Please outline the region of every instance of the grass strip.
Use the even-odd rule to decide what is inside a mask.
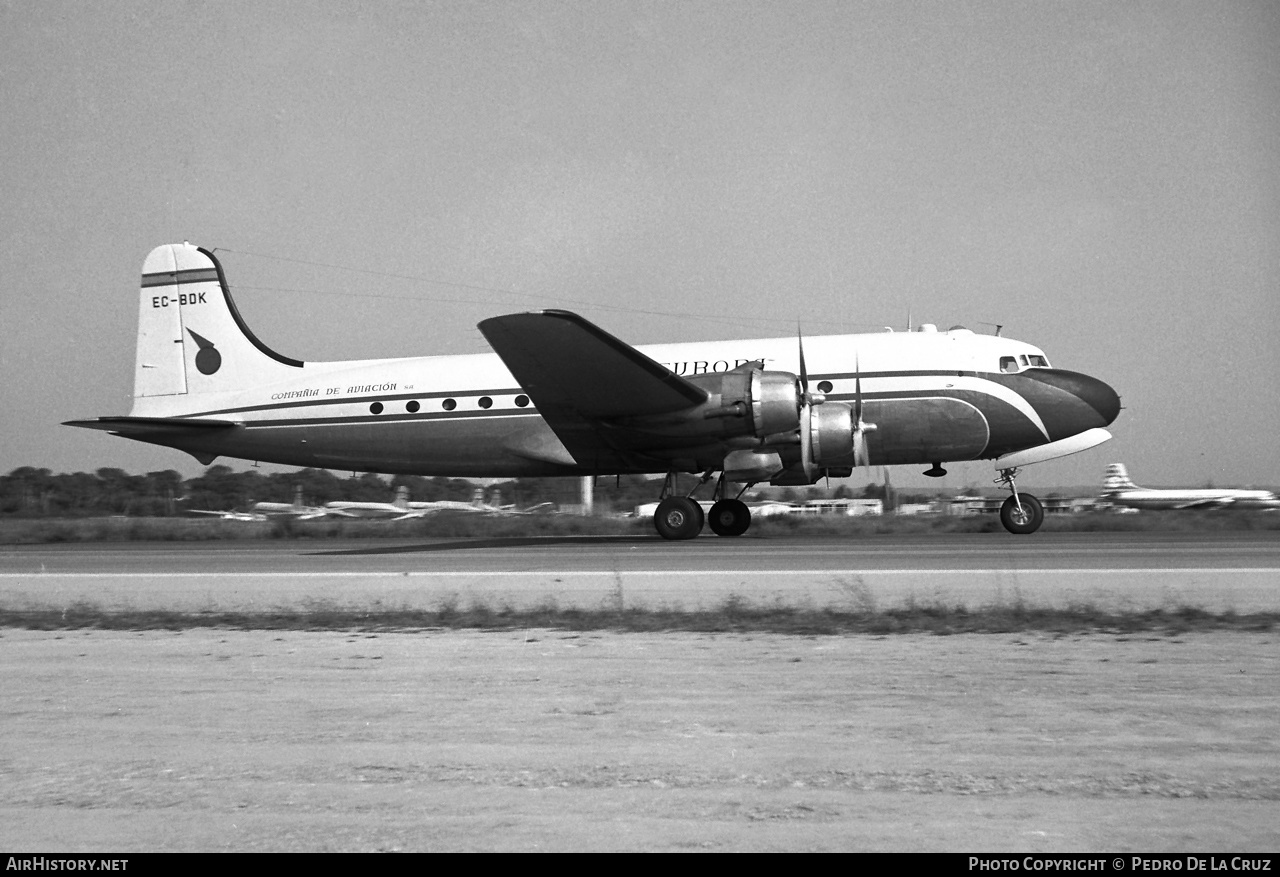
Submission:
[[[1095,606],[1033,607],[1018,603],[973,609],[937,604],[911,604],[897,608],[857,610],[757,605],[732,597],[713,609],[647,608],[562,608],[549,604],[528,608],[474,603],[464,606],[449,601],[433,609],[340,606],[325,604],[247,611],[106,609],[83,602],[64,607],[0,608],[0,627],[34,630],[174,630],[216,628],[239,630],[356,631],[405,632],[446,629],[510,630],[532,628],[580,631],[740,633],[772,633],[798,635],[984,634],[1030,632],[1061,634],[1098,633],[1157,633],[1170,635],[1194,632],[1269,632],[1280,626],[1280,613],[1213,612],[1190,606],[1112,612]]]

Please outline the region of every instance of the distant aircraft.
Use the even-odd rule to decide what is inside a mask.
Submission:
[[[403,485],[397,488],[395,499],[390,503],[371,502],[337,501],[326,503],[325,510],[328,514],[343,517],[376,518],[399,520],[424,517],[446,511],[477,513],[509,514],[513,512],[485,504],[483,500],[483,488],[476,488],[473,499],[470,503],[457,501],[430,501],[412,502],[408,500],[409,490]]]
[[[401,486],[397,489],[395,499],[391,502],[334,501],[326,503],[324,507],[326,514],[342,517],[363,518],[399,519],[422,516],[412,509],[408,501],[408,487]]]
[[[322,507],[308,506],[303,503],[302,487],[297,485],[293,503],[259,502],[255,503],[253,507],[254,511],[270,516],[291,516],[299,520],[305,520],[321,518],[327,514],[327,510]]]
[[[269,349],[245,325],[214,253],[185,243],[157,247],[143,263],[133,407],[130,414],[67,423],[185,451],[206,465],[221,455],[292,465],[377,472],[485,478],[665,473],[654,522],[664,539],[692,539],[707,520],[715,534],[734,537],[748,530],[752,514],[740,498],[752,484],[800,485],[851,474],[853,467],[929,463],[928,476],[945,475],[944,461],[992,459],[1001,484],[1011,491],[1000,518],[1011,533],[1033,533],[1044,519],[1041,503],[1015,487],[1020,468],[1086,450],[1111,438],[1105,427],[1119,415],[1120,399],[1110,385],[1084,374],[1053,368],[1041,349],[1008,338],[926,325],[909,332],[703,342],[632,347],[574,313],[554,310],[496,316],[478,326],[496,353],[305,364]],[[677,473],[702,473],[700,483],[688,497],[674,492]],[[696,501],[700,489],[715,501],[709,514]]]
[[[429,514],[448,511],[502,515],[530,513],[534,509],[541,510],[552,505],[551,503],[543,503],[526,510],[520,510],[511,505],[498,507],[485,501],[485,492],[483,487],[475,487],[471,502],[442,500],[421,502],[413,501],[408,503],[410,509]]]
[[[1242,489],[1144,489],[1131,482],[1124,464],[1114,463],[1107,466],[1101,498],[1113,504],[1138,509],[1219,509],[1224,508],[1266,510],[1280,509],[1280,498],[1270,491]]]

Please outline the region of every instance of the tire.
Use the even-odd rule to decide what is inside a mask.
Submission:
[[[738,499],[726,499],[715,503],[710,510],[708,516],[708,523],[712,531],[721,537],[735,537],[741,535],[749,528],[751,521],[750,509]]]
[[[669,497],[660,502],[654,515],[655,528],[665,540],[682,540],[694,538],[700,533],[704,520],[704,515],[700,506],[694,501],[685,497]]]
[[[1044,519],[1044,512],[1042,504],[1035,496],[1028,494],[1018,494],[1016,499],[1011,495],[1003,504],[1000,511],[1000,518],[1003,525],[1009,532],[1020,535],[1033,533],[1039,529]],[[1019,513],[1018,504],[1019,499],[1022,509]]]

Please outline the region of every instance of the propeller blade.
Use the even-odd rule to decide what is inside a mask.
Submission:
[[[866,465],[869,472],[870,462],[866,439],[866,433],[877,429],[876,424],[865,423],[863,417],[863,401],[859,353],[855,349],[855,389],[853,438],[855,465]]]
[[[815,468],[813,457],[811,428],[812,422],[813,406],[818,401],[810,391],[809,386],[807,367],[804,352],[802,331],[798,322],[797,329],[797,338],[800,378],[802,389],[800,416],[801,465],[807,477],[811,480],[815,478]]]
[[[797,339],[799,358],[799,376],[802,387],[802,405],[820,405],[825,401],[826,397],[824,393],[815,393],[810,391],[809,379],[803,345],[803,338],[799,325],[797,331]]]
[[[806,363],[803,346],[803,341],[801,329],[798,324],[797,331],[797,337],[799,356],[799,362],[800,376],[803,389],[807,396],[809,390],[808,377]]]
[[[812,436],[812,421],[813,409],[811,405],[806,403],[802,407],[800,421],[800,434],[801,466],[807,478],[814,479],[816,474],[816,467],[813,459]]]
[[[859,354],[855,349],[855,407],[854,411],[856,428],[862,430],[862,395],[860,369],[860,358]]]

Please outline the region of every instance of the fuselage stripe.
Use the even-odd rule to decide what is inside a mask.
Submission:
[[[512,389],[489,389],[458,391],[437,391],[418,393],[375,394],[364,396],[305,400],[286,403],[278,403],[217,409],[211,411],[222,415],[260,411],[269,411],[350,404],[369,404],[375,402],[385,403],[399,401],[453,398],[462,399],[485,396],[493,397],[525,395],[525,391],[519,388]],[[208,416],[211,412],[183,416],[201,417]],[[531,407],[523,410],[535,410]]]
[[[488,410],[391,414],[375,415],[367,414],[345,417],[331,417],[300,419],[254,420],[246,421],[242,424],[246,429],[261,428],[329,426],[372,423],[434,421],[502,418],[520,418],[536,416],[537,412],[530,409],[505,409],[500,411]]]
[[[141,288],[148,288],[160,286],[182,285],[194,283],[215,282],[219,279],[216,269],[210,268],[204,268],[171,272],[161,272],[141,275]]]
[[[184,415],[184,417],[205,417],[253,412],[352,404],[452,398],[460,400],[483,396],[495,397],[525,395],[528,391],[517,387],[434,391],[414,393],[372,394],[366,396],[299,400],[292,402],[222,408]],[[982,373],[950,370],[920,370],[911,371],[862,372],[858,376],[867,381],[906,377],[970,377],[981,378]],[[823,380],[853,380],[855,373],[811,374],[811,384]],[[901,392],[900,391],[863,392],[864,398],[895,398],[905,395]],[[831,399],[853,399],[852,395],[843,393],[826,396]]]

